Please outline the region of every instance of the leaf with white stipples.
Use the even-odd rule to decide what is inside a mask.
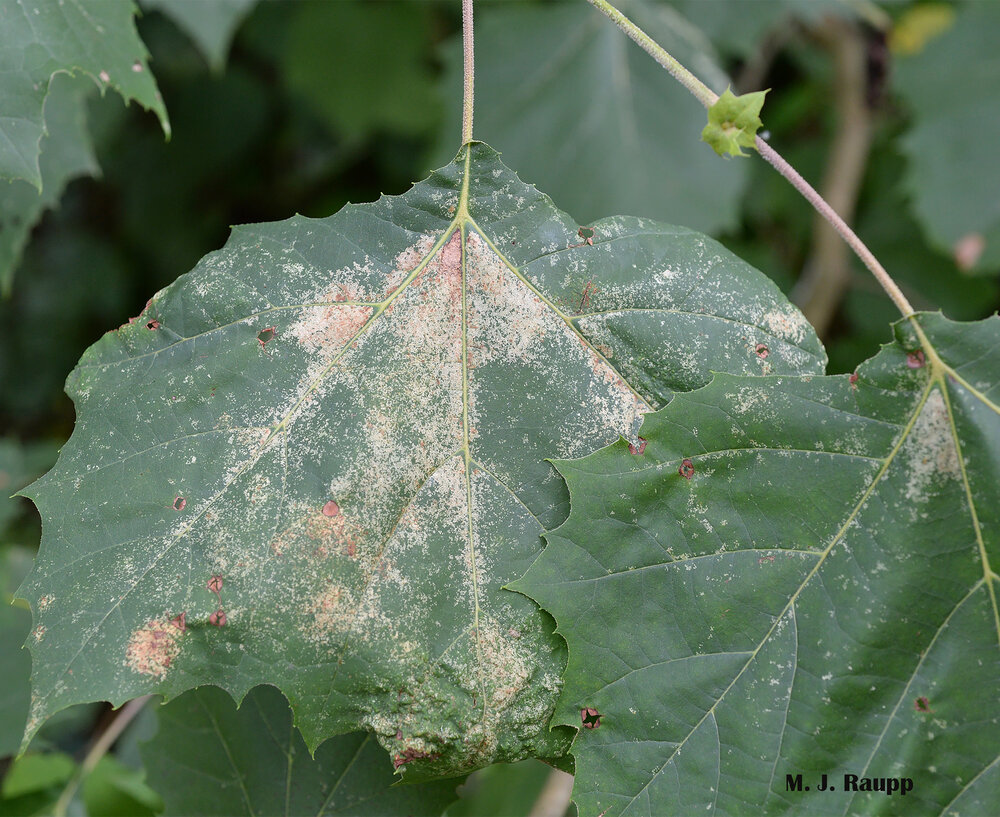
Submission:
[[[109,699],[116,703],[149,691],[173,696],[199,684],[216,683],[238,698],[260,682],[276,685],[288,696],[308,745],[357,728],[373,729],[406,778],[465,771],[497,761],[563,755],[570,731],[547,729],[566,659],[564,646],[534,602],[503,587],[523,573],[541,550],[541,531],[564,520],[569,505],[565,488],[546,456],[575,457],[624,437],[635,442],[642,414],[709,380],[712,372],[821,374],[826,359],[814,332],[768,279],[701,234],[636,218],[607,218],[582,231],[537,190],[521,182],[487,146],[473,142],[454,162],[401,196],[345,208],[333,216],[237,228],[228,244],[152,299],[141,316],[91,346],[67,382],[79,422],[55,469],[27,491],[43,513],[44,537],[35,570],[21,591],[34,607],[32,733],[47,715],[78,700]]]
[[[1000,317],[962,325],[932,313],[896,324],[896,340],[851,376],[746,378],[723,375],[645,418],[641,456],[622,443],[583,459],[556,463],[569,485],[573,511],[524,578],[515,584],[553,614],[570,650],[566,684],[554,723],[577,725],[575,799],[582,813],[615,815],[720,814],[993,814],[1000,799],[1000,613],[998,609],[1000,442]],[[593,712],[601,713],[599,728],[582,729]],[[818,791],[824,773],[832,789]],[[901,797],[904,777],[913,788]]]

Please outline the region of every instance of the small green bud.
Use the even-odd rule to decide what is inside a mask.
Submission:
[[[759,116],[767,90],[735,96],[728,88],[708,110],[708,122],[700,137],[720,155],[747,156],[742,150],[743,147],[754,147],[756,134],[763,124]]]

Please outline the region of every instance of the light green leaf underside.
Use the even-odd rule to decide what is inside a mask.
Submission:
[[[615,213],[640,214],[710,232],[734,227],[748,169],[737,163],[723,163],[698,139],[704,124],[704,109],[676,81],[595,9],[580,3],[531,4],[504,2],[479,8],[476,18],[476,133],[499,149],[520,174],[549,192],[568,212],[585,223]],[[616,5],[716,91],[722,93],[728,82],[707,40],[667,4],[631,1]],[[446,51],[445,100],[462,98],[462,45],[457,38]],[[452,135],[460,131],[460,107],[449,105],[441,131],[442,137],[435,159],[442,162],[450,156]]]
[[[573,749],[577,762],[576,798],[582,813],[635,815],[772,813],[819,814],[990,814],[1000,800],[1000,620],[997,609],[1000,454],[1000,318],[963,325],[926,313],[917,319],[941,359],[922,366],[908,354],[919,346],[908,322],[896,325],[896,341],[859,369],[858,377],[748,379],[720,375],[705,389],[681,396],[645,421],[646,452],[637,458],[620,444],[581,460],[557,464],[569,483],[573,510],[524,579],[515,584],[554,614],[571,656],[556,722],[580,724],[580,707],[594,707],[604,715],[599,729],[580,731]],[[910,777],[915,787],[905,798],[842,791],[845,772],[863,777]],[[786,792],[786,774],[802,774],[811,792]],[[828,774],[837,792],[817,792],[821,774]],[[685,458],[691,461],[691,479],[679,474]]]
[[[957,6],[954,26],[925,44],[917,54],[899,56],[892,72],[893,87],[911,110],[913,123],[901,142],[909,164],[905,185],[912,196],[914,212],[932,243],[959,258],[961,266],[977,272],[994,273],[1000,270],[1000,164],[997,160],[996,134],[1000,128],[1000,58],[996,46],[996,34],[1000,27],[1000,3],[974,2]]]
[[[46,134],[42,140],[39,162],[42,182],[41,192],[27,180],[0,181],[0,295],[9,294],[15,272],[32,229],[45,210],[57,204],[67,183],[77,176],[98,174],[99,170],[86,126],[85,103],[88,92],[93,90],[93,83],[86,78],[58,74],[52,78],[49,94],[44,104]]]
[[[39,166],[40,143],[44,134],[43,105],[50,91],[50,83],[56,72],[85,73],[102,88],[110,87],[158,115],[165,132],[169,134],[166,111],[146,61],[147,53],[136,32],[133,17],[136,10],[134,3],[124,0],[20,0],[0,3],[0,179],[25,179],[40,190],[44,178]]]
[[[352,733],[325,741],[312,758],[300,734],[293,726],[290,709],[278,690],[262,685],[252,690],[238,709],[232,699],[218,688],[206,687],[190,691],[158,710],[159,731],[141,750],[149,783],[164,798],[165,814],[192,817],[252,815],[325,817],[334,815],[438,817],[453,800],[461,778],[413,785],[397,785],[386,754],[370,734]]]
[[[220,71],[224,68],[232,40],[239,25],[258,0],[142,0],[143,7],[160,11],[173,20],[196,44],[213,70]]]
[[[258,683],[274,683],[288,696],[308,745],[357,728],[372,728],[408,775],[468,770],[494,761],[562,755],[568,732],[547,730],[565,660],[562,644],[532,601],[502,588],[525,571],[541,549],[541,531],[564,520],[569,497],[546,455],[576,456],[636,433],[643,412],[709,380],[711,370],[822,372],[823,349],[802,317],[766,278],[697,232],[621,217],[596,224],[592,246],[578,240],[576,225],[505,167],[491,149],[477,142],[453,163],[401,196],[345,208],[332,217],[238,228],[227,245],[151,300],[144,314],[88,349],[68,382],[79,422],[55,469],[28,490],[42,512],[44,536],[35,570],[22,589],[36,615],[31,733],[48,714],[80,700],[123,700],[153,690],[172,696],[198,684],[217,683],[239,698]],[[219,602],[206,584],[221,575],[225,627],[212,626]],[[184,632],[169,622],[184,612]]]

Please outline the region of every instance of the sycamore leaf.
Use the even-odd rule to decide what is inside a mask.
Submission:
[[[644,422],[645,451],[637,457],[622,442],[578,461],[557,463],[570,488],[573,510],[524,579],[514,584],[554,614],[571,656],[555,724],[601,723],[576,738],[576,799],[582,814],[635,815],[760,813],[831,814],[990,814],[1000,800],[1000,618],[998,610],[1000,439],[1000,317],[963,325],[925,313],[915,320],[926,340],[907,321],[896,325],[896,340],[851,376],[744,378],[720,375],[704,389],[680,396]],[[896,778],[897,796],[864,792],[861,778]],[[786,783],[798,774],[812,790],[791,791]],[[845,774],[858,776],[859,791],[844,791]],[[899,794],[905,776],[914,786],[903,799]],[[836,791],[818,791],[824,773]]]
[[[57,3],[46,0],[20,0],[0,3],[0,172],[0,179],[25,179],[40,190],[43,180],[39,165],[40,142],[44,134],[43,109],[53,76],[59,72],[88,74],[100,88],[113,87],[127,100],[133,100],[157,114],[165,133],[170,134],[166,111],[146,61],[147,53],[136,32],[133,17],[136,10],[134,3],[120,0],[67,0]]]
[[[42,140],[39,161],[42,182],[41,192],[27,180],[19,179],[7,183],[0,180],[0,296],[9,294],[14,274],[33,228],[45,209],[55,206],[69,181],[82,175],[97,175],[99,170],[86,126],[85,106],[87,96],[94,86],[87,78],[56,75],[52,80],[49,94],[44,103],[45,135]]]
[[[79,421],[54,470],[26,491],[42,511],[43,539],[34,571],[20,590],[34,610],[32,733],[49,714],[79,700],[125,699],[154,691],[170,696],[213,682],[239,698],[259,682],[277,685],[289,698],[308,745],[357,728],[372,728],[406,775],[462,772],[494,761],[561,755],[569,733],[547,731],[565,661],[563,644],[534,603],[502,587],[525,571],[541,548],[540,532],[564,519],[569,496],[545,455],[577,456],[624,436],[634,442],[642,413],[710,380],[710,371],[822,373],[825,357],[812,329],[770,281],[701,234],[624,216],[595,223],[590,241],[544,196],[518,179],[485,144],[473,143],[454,162],[401,196],[346,208],[324,220],[302,218],[235,229],[229,244],[152,299],[142,316],[91,346],[67,381]]]
[[[143,8],[159,10],[177,24],[197,46],[212,69],[217,72],[223,71],[232,40],[239,25],[258,0],[178,0],[142,0]]]
[[[294,729],[288,704],[274,687],[262,686],[252,689],[238,710],[232,699],[218,688],[205,687],[190,691],[158,710],[158,734],[141,748],[149,785],[163,797],[166,815],[189,817],[252,815],[313,815],[320,817],[336,815],[437,817],[457,798],[456,789],[462,778],[411,785],[397,785],[386,755],[371,734],[352,733],[325,741],[312,757],[298,731]]]
[[[763,124],[759,116],[767,91],[754,92],[736,96],[728,88],[708,110],[708,122],[701,134],[702,140],[709,144],[718,155],[747,156],[742,150],[743,147],[753,148],[755,144],[756,134]]]

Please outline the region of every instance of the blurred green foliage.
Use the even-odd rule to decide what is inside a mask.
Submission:
[[[459,148],[458,2],[372,1],[274,3],[149,1],[136,24],[174,130],[168,143],[155,116],[62,78],[45,106],[45,119],[54,126],[41,148],[42,195],[22,181],[0,188],[0,277],[12,281],[0,308],[0,583],[0,657],[5,677],[0,702],[0,757],[14,753],[26,714],[30,661],[19,647],[32,627],[27,609],[8,604],[38,541],[38,520],[27,501],[6,498],[48,468],[75,419],[62,382],[87,345],[141,311],[147,299],[224,242],[232,224],[329,214],[344,204],[400,193]],[[858,27],[868,52],[866,99],[873,132],[852,222],[919,310],[941,308],[951,319],[972,320],[993,313],[1000,302],[1000,164],[995,155],[998,109],[995,3],[849,3],[835,1],[645,0],[630,6],[666,39],[682,43],[693,70],[718,84],[730,76],[738,93],[771,87],[762,115],[768,140],[814,185],[828,172],[837,119],[834,100],[840,75],[822,42],[831,16]],[[715,232],[722,242],[792,293],[812,252],[814,214],[791,187],[759,159],[725,162],[697,140],[706,119],[654,63],[583,2],[478,2],[477,136],[492,141],[521,176],[551,192],[558,206],[583,220],[618,211],[664,218]],[[95,705],[71,709],[48,724],[21,761],[0,760],[4,782],[0,813],[44,813],[61,791],[108,712]],[[827,337],[831,372],[849,371],[889,339],[893,306],[854,259]],[[132,726],[76,797],[78,814],[153,813],[160,805],[144,782],[136,737],[156,731],[152,709]],[[527,815],[549,772],[535,761],[474,774],[449,814],[487,813],[485,803]],[[625,114],[636,117],[638,152],[623,142]],[[86,124],[77,114],[86,97]],[[616,189],[609,179],[631,179]]]

